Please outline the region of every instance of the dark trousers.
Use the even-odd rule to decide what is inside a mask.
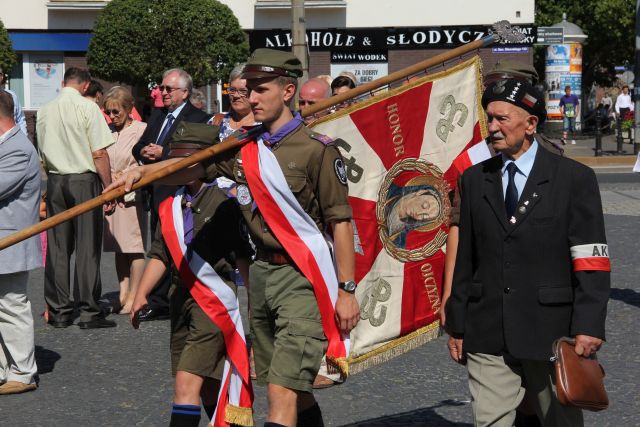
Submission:
[[[70,299],[70,258],[75,249],[76,255],[74,273],[74,285],[77,290],[76,305],[80,313],[80,321],[90,321],[104,316],[98,303],[101,293],[100,263],[103,227],[103,215],[101,209],[97,208],[48,230],[47,235],[48,247],[46,261],[44,291],[46,304],[48,305],[50,320],[59,321],[72,320],[74,307]],[[101,185],[98,176],[93,173],[64,175],[49,174],[47,185],[47,213],[49,217],[61,212],[99,195],[101,191]]]
[[[156,309],[169,309],[169,300],[168,295],[171,283],[169,270],[167,271],[152,290],[147,299],[149,308]],[[174,194],[177,188],[176,186],[172,186],[158,185],[154,184],[153,186],[150,221],[150,235],[155,237],[156,228],[160,226],[159,221],[158,211],[160,203],[169,196]]]

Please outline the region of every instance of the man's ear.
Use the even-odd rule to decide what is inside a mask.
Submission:
[[[533,115],[529,115],[527,119],[527,126],[525,130],[525,131],[527,135],[532,135],[535,133],[537,125],[538,125],[539,119],[537,116]]]
[[[296,86],[293,84],[289,83],[283,88],[284,92],[284,102],[287,103],[291,100],[292,100],[295,95],[296,91]]]

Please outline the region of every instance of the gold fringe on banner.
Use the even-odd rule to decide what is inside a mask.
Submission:
[[[349,358],[349,369],[351,374],[355,374],[363,371],[369,368],[388,361],[409,351],[421,346],[430,341],[442,335],[440,325],[440,321],[436,320],[435,322],[414,331],[406,335],[393,340],[365,354],[353,358]]]
[[[227,404],[225,415],[225,421],[230,424],[235,424],[248,427],[254,426],[253,413],[252,408],[248,408]]]

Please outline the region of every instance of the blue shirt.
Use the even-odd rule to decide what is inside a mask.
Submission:
[[[538,148],[538,142],[534,139],[533,143],[529,149],[516,160],[514,161],[502,155],[503,164],[502,169],[502,179],[503,199],[505,196],[509,178],[506,172],[506,168],[509,163],[515,163],[517,169],[514,178],[515,183],[518,194],[518,198],[520,198],[529,175],[530,175]]]

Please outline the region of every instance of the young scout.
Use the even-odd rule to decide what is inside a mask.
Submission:
[[[183,276],[177,270],[172,254],[167,245],[171,228],[165,222],[172,219],[161,210],[160,219],[161,227],[157,227],[154,239],[148,254],[150,259],[146,267],[132,308],[131,319],[133,327],[137,329],[139,325],[137,314],[147,305],[147,297],[156,284],[163,276],[167,269],[171,269],[171,287],[169,292],[171,323],[171,338],[170,342],[172,373],[175,377],[175,393],[170,425],[176,427],[199,426],[201,401],[210,420],[215,409],[226,354],[225,341],[221,330],[202,309],[191,294]],[[236,201],[228,198],[214,181],[210,184],[196,181],[178,190],[177,195],[181,195],[182,216],[181,220],[183,229],[187,258],[189,253],[195,253],[205,260],[235,293],[235,285],[231,282],[236,265],[245,279],[248,279],[248,260],[252,254],[246,235],[240,228],[244,226]],[[180,152],[179,143],[173,143],[172,152]]]
[[[222,154],[211,160],[171,175],[164,183],[182,183],[197,179],[211,180],[221,174],[238,182],[237,199],[257,250],[256,259],[250,270],[251,325],[258,381],[268,384],[268,412],[266,426],[323,426],[322,415],[312,393],[312,386],[324,352],[344,355],[346,344],[339,335],[349,333],[359,320],[359,307],[354,295],[354,249],[350,207],[347,200],[347,183],[343,160],[336,146],[327,137],[316,134],[305,127],[301,117],[290,110],[297,88],[297,78],[302,76],[301,62],[292,53],[258,48],[244,66],[243,75],[251,92],[249,98],[255,120],[262,123],[263,133],[258,139],[231,153]],[[317,234],[326,231],[332,232],[339,290],[331,294],[328,286],[320,290],[302,273],[308,266],[291,247],[289,240],[277,237],[279,224],[271,220],[274,210],[296,212],[296,217],[282,216],[285,222],[312,224]],[[266,205],[264,187],[249,181],[247,175],[255,179],[255,167],[244,167],[253,157],[247,156],[254,150],[260,150],[259,164],[269,158],[278,163],[272,168],[261,169],[260,174],[279,176],[285,180],[272,187],[268,196],[280,201],[270,205],[273,209],[259,208]],[[126,190],[144,175],[170,164],[169,160],[153,165],[146,165],[131,171],[116,182],[110,189],[123,184]],[[292,194],[298,207],[286,205],[272,193],[285,197]],[[318,250],[329,252],[326,247]]]

